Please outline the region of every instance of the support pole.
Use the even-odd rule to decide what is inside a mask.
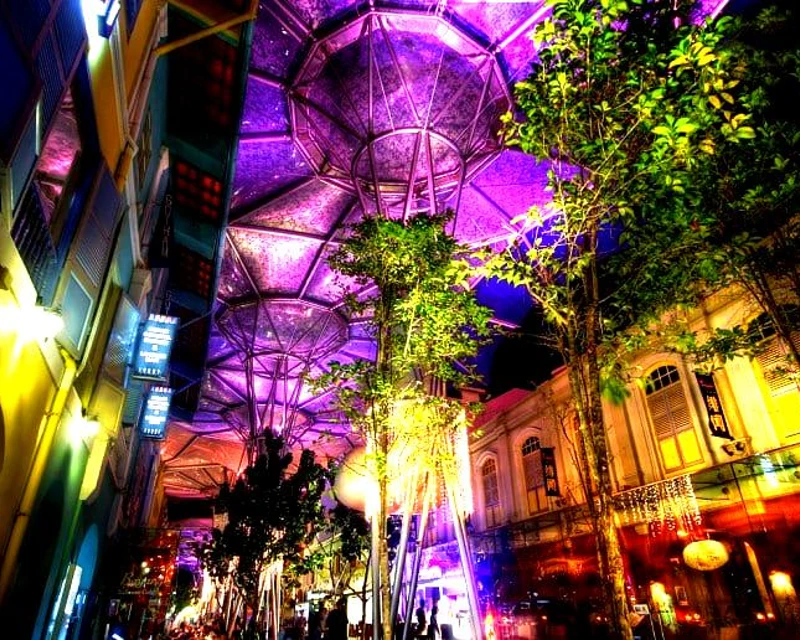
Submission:
[[[228,20],[218,23],[182,38],[176,40],[157,47],[155,50],[157,56],[165,55],[177,49],[205,38],[211,36],[215,35],[244,23],[255,19],[258,11],[258,0],[252,0],[250,9],[245,13],[234,17]]]
[[[404,504],[408,505],[403,517],[400,540],[393,573],[393,580],[391,586],[391,623],[393,627],[397,617],[401,593],[402,581],[405,566],[411,520],[413,515],[418,486],[418,475],[414,474],[409,484],[407,493]],[[426,474],[426,487],[428,477]]]
[[[470,608],[470,618],[473,629],[473,637],[477,640],[483,640],[483,631],[480,616],[480,611],[473,565],[467,537],[463,513],[457,500],[455,490],[450,481],[446,477],[444,481],[446,486],[448,498],[452,512],[455,532],[465,581],[468,601]]]
[[[414,611],[419,572],[421,567],[422,547],[422,542],[426,531],[432,498],[430,487],[426,487],[424,495],[417,535],[416,547],[412,567],[411,579],[408,596],[406,610],[410,613]],[[407,615],[404,626],[403,635],[403,640],[407,640],[410,623],[411,615]]]
[[[372,636],[373,640],[381,640],[380,633],[381,603],[380,548],[380,537],[386,524],[378,522],[379,518],[379,514],[373,514],[372,518],[371,535],[371,559],[372,581]]]

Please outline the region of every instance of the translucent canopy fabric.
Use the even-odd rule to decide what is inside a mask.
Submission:
[[[347,314],[343,301],[353,284],[330,271],[326,257],[338,246],[347,225],[367,214],[404,217],[419,211],[455,211],[451,231],[458,240],[472,246],[503,247],[511,237],[510,220],[544,201],[548,166],[516,151],[504,150],[499,133],[499,117],[511,108],[511,86],[525,75],[536,50],[529,34],[547,12],[543,1],[419,0],[271,0],[261,3],[255,27],[230,212],[206,372],[199,408],[192,423],[171,423],[165,445],[165,486],[171,494],[208,493],[247,464],[246,448],[268,427],[283,435],[292,447],[313,447],[324,457],[340,457],[358,443],[358,438],[335,409],[327,392],[311,388],[306,379],[326,370],[330,362],[375,357],[366,319]],[[519,305],[497,304],[498,319],[507,325],[521,321]]]

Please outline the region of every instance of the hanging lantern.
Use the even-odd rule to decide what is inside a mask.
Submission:
[[[700,571],[711,571],[719,568],[726,564],[729,558],[728,550],[724,544],[715,540],[706,539],[692,542],[685,547],[683,551],[683,559],[687,566]]]

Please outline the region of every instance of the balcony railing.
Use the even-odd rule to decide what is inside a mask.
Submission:
[[[12,228],[12,237],[32,280],[38,295],[38,303],[44,306],[50,306],[53,302],[59,275],[59,267],[56,248],[54,244],[36,186],[32,184],[22,201]]]

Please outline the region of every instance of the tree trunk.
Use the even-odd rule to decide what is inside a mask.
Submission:
[[[624,566],[617,527],[610,468],[610,464],[600,391],[599,346],[600,339],[599,294],[596,272],[596,228],[587,235],[589,250],[593,252],[591,262],[584,276],[584,300],[575,305],[577,324],[568,323],[566,339],[568,350],[569,381],[578,416],[582,452],[587,468],[587,485],[593,494],[586,498],[595,533],[599,570],[605,605],[609,614],[612,637],[619,640],[632,640],[633,636],[630,623],[625,582]],[[580,344],[579,331],[582,327],[586,344]]]
[[[800,351],[792,339],[792,330],[797,328],[791,326],[783,311],[774,291],[768,274],[762,271],[758,264],[753,260],[750,265],[749,272],[745,272],[741,278],[745,287],[769,316],[772,321],[776,331],[788,350],[792,360],[791,366],[796,370],[800,367]]]

